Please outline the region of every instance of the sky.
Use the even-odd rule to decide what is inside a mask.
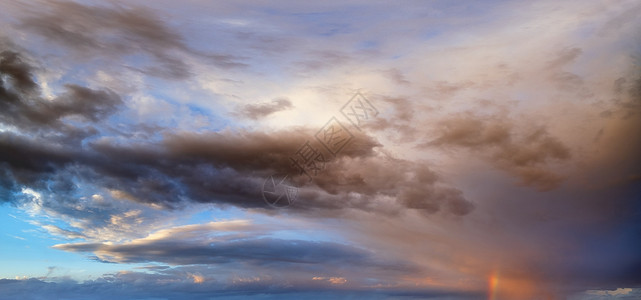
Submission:
[[[469,299],[637,299],[641,298],[641,46],[641,2],[633,0],[435,1],[51,1],[0,1],[0,299]]]

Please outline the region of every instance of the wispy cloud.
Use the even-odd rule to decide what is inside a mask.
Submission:
[[[293,106],[290,100],[283,98],[279,99],[275,99],[268,103],[251,104],[247,104],[239,110],[239,115],[252,119],[256,119],[270,115],[276,112],[292,108]]]

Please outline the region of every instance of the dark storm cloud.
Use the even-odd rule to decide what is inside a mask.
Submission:
[[[122,102],[118,95],[108,90],[95,90],[75,85],[65,85],[65,92],[53,99],[47,100],[42,98],[37,84],[33,80],[33,67],[25,61],[19,53],[5,49],[0,55],[0,123],[19,129],[24,133],[30,133],[30,137],[6,131],[0,133],[0,164],[3,168],[1,187],[3,202],[13,199],[11,195],[17,192],[24,186],[31,186],[39,188],[46,188],[47,180],[54,178],[59,167],[84,159],[85,155],[76,148],[78,141],[97,132],[90,127],[84,127],[82,122],[94,123],[115,111]],[[71,184],[68,180],[59,185],[53,184],[62,192],[69,191]],[[75,118],[78,127],[67,124],[64,118]]]
[[[290,100],[285,98],[278,98],[280,99],[275,99],[270,102],[254,104],[248,104],[244,106],[239,110],[238,114],[241,116],[256,120],[257,119],[270,115],[276,112],[293,108],[293,106]]]
[[[563,178],[547,168],[548,163],[567,160],[571,157],[570,150],[560,140],[550,135],[543,127],[528,129],[518,133],[513,123],[509,119],[489,118],[467,114],[458,116],[442,121],[437,128],[438,137],[420,146],[423,147],[434,146],[482,151],[492,163],[518,177],[523,184],[534,186],[542,190],[548,190],[554,188],[560,184]]]
[[[314,180],[313,184],[301,191],[301,202],[293,208],[303,209],[326,208],[332,209],[353,208],[370,210],[375,196],[386,196],[395,198],[402,207],[420,210],[429,213],[440,211],[461,215],[469,213],[473,206],[465,199],[460,191],[444,184],[427,166],[394,159],[378,154],[373,149],[380,145],[370,137],[361,133],[356,133],[354,141],[339,153]],[[170,159],[174,165],[199,165],[202,172],[197,168],[187,168],[185,173],[176,174],[168,168],[162,172],[180,180],[188,190],[186,197],[204,202],[217,201],[207,197],[229,194],[248,197],[245,201],[256,201],[256,187],[249,178],[256,175],[267,176],[275,173],[286,174],[296,174],[297,170],[291,163],[290,159],[306,138],[312,135],[310,130],[293,130],[268,133],[256,132],[221,132],[205,134],[184,133],[167,135],[163,141],[167,153],[163,160]],[[218,176],[204,171],[211,165],[222,171]],[[97,149],[102,153],[120,151],[107,146]],[[349,200],[349,193],[357,193],[363,196],[360,200]],[[108,156],[121,157],[136,157],[135,154],[120,155],[113,153]],[[235,199],[235,204],[241,204],[242,199]],[[150,157],[148,153],[139,156]]]
[[[226,132],[206,134],[167,135],[163,145],[140,145],[118,146],[103,140],[89,143],[87,150],[76,150],[72,147],[56,146],[41,146],[47,142],[40,140],[32,141],[7,133],[2,134],[0,160],[5,166],[8,180],[3,187],[16,193],[23,186],[45,191],[49,190],[63,199],[65,193],[72,193],[75,185],[70,176],[64,176],[69,172],[81,172],[83,179],[105,188],[121,191],[124,198],[141,202],[172,206],[186,200],[208,203],[223,203],[246,207],[261,207],[265,206],[259,193],[259,186],[266,177],[275,173],[296,173],[289,158],[303,140],[288,131],[269,133]],[[445,211],[459,215],[466,214],[471,208],[471,204],[464,199],[460,191],[443,185],[435,174],[426,167],[401,161],[391,163],[385,158],[371,152],[375,142],[368,137],[362,135],[360,144],[369,148],[346,148],[315,183],[321,190],[309,190],[314,196],[297,208],[329,208],[338,209],[347,207],[366,209],[372,204],[367,199],[378,195],[396,197],[400,206],[430,212],[439,211],[441,206],[446,206]],[[342,199],[353,192],[362,194],[365,198],[358,201],[332,201],[337,198]]]
[[[163,143],[170,156],[177,158],[181,157],[206,160],[220,166],[225,166],[241,170],[253,170],[270,169],[274,171],[291,171],[295,170],[288,159],[314,132],[308,128],[296,128],[271,132],[247,131],[240,130],[236,131],[229,130],[207,133],[198,133],[182,132],[166,134]],[[337,157],[365,157],[374,155],[374,148],[381,146],[375,139],[363,133],[355,132],[354,140],[339,153]]]
[[[2,201],[10,201],[23,186],[32,186],[36,188],[46,188],[47,180],[54,178],[59,167],[81,160],[84,155],[75,147],[81,139],[96,133],[91,127],[83,126],[82,122],[94,123],[115,111],[122,102],[116,93],[106,90],[95,90],[74,85],[65,86],[66,91],[54,99],[48,100],[42,98],[37,85],[33,80],[33,67],[25,61],[19,53],[10,50],[0,51],[0,124],[20,129],[24,133],[30,133],[31,137],[6,131],[0,133],[0,164],[3,168],[1,181]],[[52,184],[62,192],[69,191],[71,183],[67,180],[58,185]],[[68,117],[75,118],[77,125],[69,125],[63,120]]]
[[[227,68],[243,66],[243,64],[236,61],[234,56],[223,54],[201,53],[187,46],[183,37],[176,31],[171,28],[157,15],[151,10],[141,7],[126,7],[122,5],[117,5],[113,7],[101,6],[90,6],[72,2],[53,1],[42,7],[25,9],[26,13],[20,17],[19,29],[29,31],[39,35],[56,44],[72,49],[77,57],[90,58],[94,60],[96,55],[107,57],[123,57],[130,54],[143,53],[153,58],[155,64],[146,67],[143,71],[150,75],[178,79],[186,78],[191,75],[190,67],[180,55],[189,54],[202,58],[218,67]]]
[[[261,132],[225,131],[205,134],[185,133],[166,134],[161,145],[119,146],[104,142],[91,143],[91,147],[99,156],[87,160],[93,170],[101,175],[105,187],[121,189],[139,201],[170,205],[184,199],[200,202],[225,203],[246,207],[264,207],[258,186],[271,174],[296,174],[297,170],[289,160],[311,131],[303,129],[267,133]],[[316,208],[339,209],[347,208],[370,209],[375,196],[386,196],[394,198],[400,206],[432,213],[439,211],[461,215],[467,214],[472,208],[471,203],[464,199],[460,191],[444,184],[427,166],[389,158],[373,151],[378,144],[371,138],[363,134],[356,134],[353,143],[346,147],[302,193],[300,204],[294,209],[312,209]],[[360,200],[348,200],[349,193],[357,193],[363,196]]]
[[[24,62],[23,62],[18,53],[4,50],[0,54],[0,71],[2,75],[2,85],[0,88],[1,96],[9,98],[16,98],[17,94],[9,94],[8,87],[4,86],[10,84],[17,92],[24,93],[31,93],[36,88],[36,84],[32,79],[31,66]]]

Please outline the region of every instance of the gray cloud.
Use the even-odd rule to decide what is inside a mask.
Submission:
[[[201,53],[187,46],[183,37],[150,9],[138,6],[130,7],[120,4],[112,6],[90,6],[73,2],[59,1],[47,2],[47,9],[36,9],[25,4],[27,8],[23,10],[17,28],[37,34],[51,42],[74,51],[75,56],[84,59],[94,59],[98,56],[110,58],[123,58],[127,55],[138,53],[146,54],[153,59],[154,63],[146,66],[142,71],[150,75],[175,79],[183,79],[192,75],[191,69],[183,55],[193,55],[220,68],[231,68],[243,66],[233,55],[214,53]]]
[[[633,74],[626,77],[620,77],[613,82],[613,90],[615,97],[613,101],[615,105],[611,108],[603,112],[605,117],[614,117],[628,119],[628,118],[637,117],[641,112],[641,75],[637,74]],[[636,72],[641,72],[638,70],[633,70]]]
[[[174,265],[213,264],[238,263],[264,265],[282,265],[293,264],[316,265],[323,264],[326,272],[330,270],[330,263],[334,268],[346,264],[363,267],[367,265],[371,266],[377,264],[367,253],[362,250],[334,243],[296,240],[285,240],[265,238],[254,238],[235,241],[220,240],[207,242],[207,238],[200,243],[189,242],[178,237],[176,240],[168,239],[159,239],[146,242],[138,241],[126,244],[102,244],[90,243],[60,244],[53,247],[57,249],[76,252],[93,252],[98,254],[101,261],[124,263],[159,262]]]
[[[24,129],[43,126],[52,127],[60,127],[67,126],[60,120],[65,117],[72,116],[79,117],[87,121],[96,122],[114,112],[122,102],[119,96],[108,90],[95,90],[71,84],[65,85],[65,92],[51,100],[46,100],[40,97],[39,86],[32,80],[34,68],[23,60],[21,54],[8,50],[0,52],[0,75],[2,79],[0,83],[0,121]]]
[[[582,49],[574,47],[575,48],[567,48],[560,51],[555,58],[548,62],[548,68],[553,69],[561,68],[562,67],[573,62],[583,53]]]
[[[438,212],[460,216],[469,214],[475,206],[465,198],[460,190],[444,184],[437,174],[426,165],[421,163],[414,163],[385,156],[378,155],[369,157],[346,157],[330,164],[319,176],[314,179],[314,184],[319,187],[322,191],[303,191],[300,205],[311,208],[315,205],[332,209],[349,208],[358,208],[373,212],[383,212],[390,213],[387,207],[379,207],[378,198],[391,197],[402,207],[418,210],[426,214],[430,214]],[[349,197],[350,193],[359,193],[357,197]],[[328,198],[334,201],[324,201]]]
[[[56,146],[43,147],[44,140],[27,140],[8,133],[1,134],[0,143],[5,151],[0,152],[0,160],[7,166],[8,178],[4,188],[15,193],[24,185],[43,192],[53,187],[60,200],[74,192],[74,182],[66,173],[80,171],[84,180],[104,188],[125,192],[127,199],[171,207],[187,200],[196,202],[230,204],[243,207],[265,207],[258,189],[263,180],[273,173],[297,174],[297,170],[291,163],[289,159],[309,134],[308,130],[265,133],[259,132],[222,132],[206,134],[168,134],[160,145],[146,144],[119,146],[103,140],[87,143],[87,150],[77,150],[72,147]],[[335,209],[350,208],[369,209],[368,199],[378,196],[398,197],[398,204],[404,207],[432,212],[437,212],[442,204],[449,208],[444,211],[462,215],[468,213],[472,207],[455,188],[444,186],[429,168],[404,161],[394,162],[372,151],[377,144],[372,138],[360,134],[351,146],[345,148],[333,162],[327,164],[326,170],[306,189],[310,193],[297,209],[325,207]],[[344,200],[351,193],[359,193],[366,197],[357,202],[335,201],[336,197]]]
[[[419,131],[416,125],[415,113],[417,109],[410,99],[403,97],[379,97],[378,101],[391,105],[391,108],[381,114],[381,115],[365,124],[365,128],[375,131],[384,132],[389,139],[397,143],[405,143],[412,142],[416,139],[416,135]]]
[[[526,129],[522,132],[517,132],[510,120],[506,119],[480,117],[470,114],[453,117],[442,121],[437,128],[438,137],[420,145],[419,147],[427,147],[432,146],[458,148],[483,151],[492,163],[518,177],[523,184],[534,186],[542,190],[547,190],[557,187],[563,178],[547,168],[547,164],[560,161],[568,160],[571,155],[570,150],[559,140],[548,133],[544,127]]]
[[[269,102],[254,104],[246,104],[239,110],[238,114],[241,116],[256,120],[257,119],[270,115],[279,111],[285,110],[293,108],[293,106],[290,100],[285,98],[279,98],[273,100]]]
[[[304,74],[309,74],[313,72],[317,72],[320,70],[330,69],[330,68],[339,66],[344,65],[348,63],[353,63],[356,59],[356,57],[344,52],[333,50],[314,50],[309,52],[307,56],[309,58],[303,61],[296,62],[295,66]]]
[[[391,68],[382,72],[383,74],[384,75],[388,77],[397,83],[402,85],[406,85],[410,84],[405,75],[399,69],[395,68]]]

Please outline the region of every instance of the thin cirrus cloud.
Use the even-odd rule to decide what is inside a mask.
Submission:
[[[22,232],[7,231],[12,254],[37,238],[49,241],[47,250],[74,256],[81,265],[106,270],[94,277],[63,272],[66,263],[27,262],[43,272],[23,274],[16,268],[0,271],[0,297],[36,298],[51,294],[64,298],[102,299],[106,295],[128,298],[207,299],[211,297],[331,298],[540,299],[544,298],[597,299],[635,298],[639,291],[639,203],[641,87],[637,41],[640,5],[631,0],[604,4],[596,1],[495,1],[484,3],[436,1],[395,5],[357,1],[312,3],[274,2],[199,3],[143,2],[40,1],[0,3],[0,203],[33,229]],[[299,173],[291,160],[306,142],[316,149],[324,148],[314,137],[333,116],[354,135],[350,143],[328,160],[310,180],[299,175],[289,179],[299,185],[297,201],[288,208],[274,209],[261,198],[261,186],[270,175]],[[365,123],[354,127],[339,111],[357,90],[380,112]],[[106,265],[121,267],[119,272],[107,271]]]

